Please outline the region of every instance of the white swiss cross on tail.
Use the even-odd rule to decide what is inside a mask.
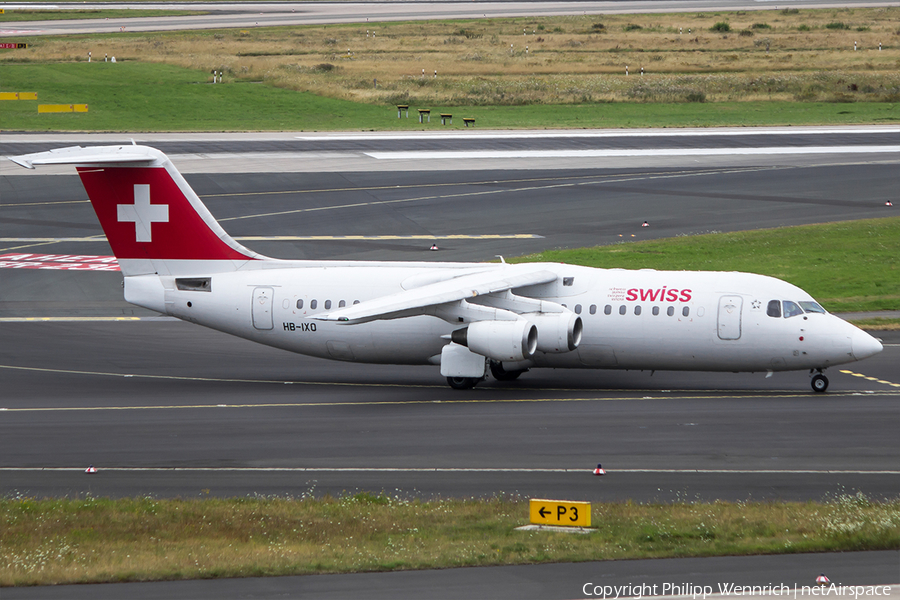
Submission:
[[[117,204],[117,222],[133,222],[135,227],[136,242],[152,242],[152,236],[151,225],[155,222],[169,222],[169,205],[150,205],[150,184],[134,184],[134,197],[135,201],[134,205]]]

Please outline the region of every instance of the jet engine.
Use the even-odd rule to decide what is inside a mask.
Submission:
[[[536,325],[538,332],[537,349],[546,353],[563,353],[575,350],[581,342],[583,330],[582,319],[577,315],[569,311],[559,313],[550,313],[530,314],[526,316]]]
[[[473,322],[468,327],[451,332],[451,340],[456,343],[467,347],[473,352],[498,361],[520,361],[530,358],[538,348],[538,329],[531,321],[520,319],[509,321],[488,320]]]

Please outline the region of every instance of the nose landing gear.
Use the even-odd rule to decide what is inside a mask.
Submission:
[[[828,378],[822,373],[822,369],[817,369],[816,374],[812,376],[811,381],[811,386],[814,392],[820,393],[824,393],[828,388],[829,382]]]

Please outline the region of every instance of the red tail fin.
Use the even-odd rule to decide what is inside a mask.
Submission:
[[[173,274],[193,270],[212,271],[233,270],[244,261],[266,258],[241,246],[222,229],[181,175],[162,152],[145,146],[117,146],[92,148],[71,148],[16,157],[14,161],[26,167],[43,164],[75,164],[81,179],[108,240],[126,275],[149,273]]]

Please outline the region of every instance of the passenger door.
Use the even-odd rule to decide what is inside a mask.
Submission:
[[[258,287],[253,290],[252,303],[252,321],[255,328],[261,330],[269,330],[273,329],[273,288],[269,287]]]
[[[720,297],[718,308],[718,337],[723,340],[738,340],[741,336],[741,323],[742,297],[737,295],[729,295]]]

